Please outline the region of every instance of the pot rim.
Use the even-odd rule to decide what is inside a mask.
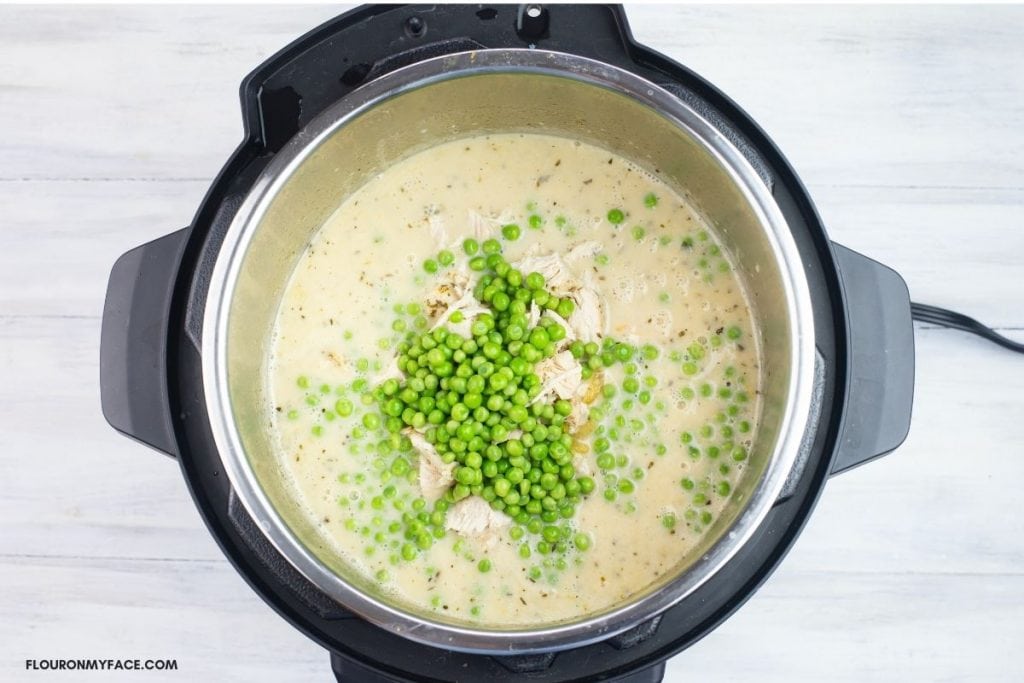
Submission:
[[[602,641],[650,619],[680,602],[715,574],[748,541],[776,501],[794,465],[808,423],[814,371],[814,333],[809,290],[799,254],[787,224],[770,192],[743,154],[703,117],[671,93],[633,73],[596,60],[559,52],[524,49],[486,49],[436,57],[395,70],[353,91],[316,117],[281,149],[256,180],[228,228],[211,275],[203,322],[202,373],[213,437],[232,486],[245,508],[272,545],[309,581],[343,606],[381,628],[419,643],[472,653],[508,655],[556,651]],[[234,421],[227,375],[227,339],[231,299],[247,248],[272,200],[306,159],[335,132],[366,111],[401,94],[455,78],[503,73],[523,73],[570,78],[636,99],[684,130],[723,166],[760,220],[782,275],[790,339],[790,380],[776,448],[742,513],[700,558],[660,589],[610,611],[576,621],[538,629],[490,630],[419,618],[355,588],[319,560],[288,527],[265,494],[246,455]]]

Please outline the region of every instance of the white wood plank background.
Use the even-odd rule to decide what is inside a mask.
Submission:
[[[236,87],[246,72],[294,37],[337,13],[342,7],[6,7],[0,8],[0,496],[0,680],[76,680],[76,676],[24,672],[26,657],[176,657],[179,673],[137,675],[138,680],[327,680],[327,656],[264,606],[223,559],[195,512],[174,463],[112,433],[100,416],[97,383],[99,320],[108,268],[122,251],[187,224],[205,189],[240,137]],[[737,100],[766,128],[801,173],[835,239],[899,269],[917,300],[955,307],[1024,338],[1024,7],[634,7],[628,9],[637,37],[705,75]],[[918,328],[917,402],[911,436],[895,454],[832,481],[803,537],[781,568],[748,605],[712,635],[670,663],[669,681],[1021,680],[1024,676],[1024,520],[1019,503],[1024,471],[1024,359],[957,332]]]

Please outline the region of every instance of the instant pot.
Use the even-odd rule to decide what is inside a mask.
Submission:
[[[586,680],[659,681],[667,658],[693,644],[737,609],[770,574],[793,544],[829,477],[889,452],[903,442],[909,428],[914,370],[912,311],[906,285],[895,271],[830,241],[802,184],[778,149],[738,106],[695,73],[634,41],[621,7],[589,5],[365,6],[336,18],[295,41],[250,74],[240,87],[246,137],[213,183],[190,226],[123,254],[111,272],[102,324],[101,381],[103,413],[114,428],[177,459],[199,511],[228,558],[261,597],[291,623],[329,650],[337,680],[373,681]],[[762,424],[739,498],[684,568],[605,613],[555,627],[503,632],[441,621],[391,604],[324,550],[288,500],[257,403],[263,387],[269,328],[291,269],[316,230],[346,195],[390,163],[438,142],[474,134],[510,131],[556,133],[591,141],[653,168],[692,197],[736,258],[762,333],[764,374]]]

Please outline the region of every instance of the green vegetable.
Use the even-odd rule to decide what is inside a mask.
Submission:
[[[333,407],[340,418],[358,414],[359,426],[352,429],[349,450],[372,455],[372,468],[386,485],[357,503],[382,512],[393,508],[402,518],[389,524],[380,516],[373,538],[390,552],[394,562],[409,561],[443,537],[446,507],[474,494],[515,520],[509,538],[519,542],[528,534],[536,538],[519,545],[521,557],[528,558],[532,549],[547,556],[551,567],[568,566],[561,554],[589,549],[592,537],[570,531],[563,520],[573,519],[577,505],[597,488],[593,477],[577,476],[572,460],[578,447],[565,425],[574,410],[571,402],[554,396],[536,401],[542,383],[534,368],[564,347],[581,363],[584,380],[605,367],[622,364],[625,377],[619,386],[632,397],[622,404],[623,412],[648,403],[657,380],[650,373],[641,378],[640,365],[659,358],[659,350],[650,344],[639,348],[605,337],[601,343],[564,342],[570,330],[554,316],[543,316],[533,325],[528,312],[535,306],[568,320],[577,310],[572,299],[554,294],[541,273],[518,271],[502,257],[502,243],[492,238],[481,243],[468,239],[461,244],[475,278],[472,293],[487,311],[473,316],[466,335],[453,332],[449,325],[465,325],[468,316],[456,311],[445,324],[430,331],[422,304],[396,304],[392,330],[399,334],[384,341],[397,348],[397,365],[403,376],[386,380],[373,387],[362,376],[350,386],[361,402],[341,396]],[[631,478],[612,474],[630,466],[626,456],[611,454],[613,441],[643,438],[654,433],[654,413],[607,430],[602,425],[591,443],[605,481],[601,494],[610,502],[633,493],[646,471],[633,466]],[[410,499],[401,486],[418,478],[411,441],[401,433],[409,426],[421,432],[444,463],[452,463],[454,484],[430,511],[422,499]],[[619,390],[607,380],[600,392],[606,402],[591,407],[591,420],[599,424]],[[454,264],[455,254],[443,249],[436,254],[433,271]],[[500,235],[510,242],[523,237],[518,225],[506,224]],[[482,573],[491,570],[490,560],[484,557],[477,565]],[[543,219],[530,217],[530,227],[539,227]],[[637,509],[628,498],[623,510]]]

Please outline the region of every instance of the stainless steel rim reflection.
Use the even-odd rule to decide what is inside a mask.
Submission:
[[[378,626],[415,641],[461,651],[501,654],[552,651],[598,642],[657,615],[685,598],[723,566],[748,540],[774,503],[791,469],[807,425],[814,362],[813,329],[809,294],[800,259],[784,218],[752,166],[712,125],[670,93],[631,73],[603,63],[568,54],[531,50],[486,50],[439,57],[392,72],[355,91],[319,116],[278,154],[253,186],[227,233],[211,277],[203,327],[203,378],[213,436],[235,492],[269,541],[303,575],[336,601]],[[433,621],[407,613],[357,589],[329,569],[297,539],[274,508],[257,479],[242,445],[232,413],[227,374],[227,332],[231,297],[246,250],[272,198],[317,146],[360,114],[397,95],[446,80],[490,73],[531,73],[573,79],[624,94],[657,111],[698,140],[723,165],[761,220],[782,274],[792,342],[789,390],[777,448],[738,521],[697,561],[661,590],[609,612],[563,625],[529,630],[487,630]]]

